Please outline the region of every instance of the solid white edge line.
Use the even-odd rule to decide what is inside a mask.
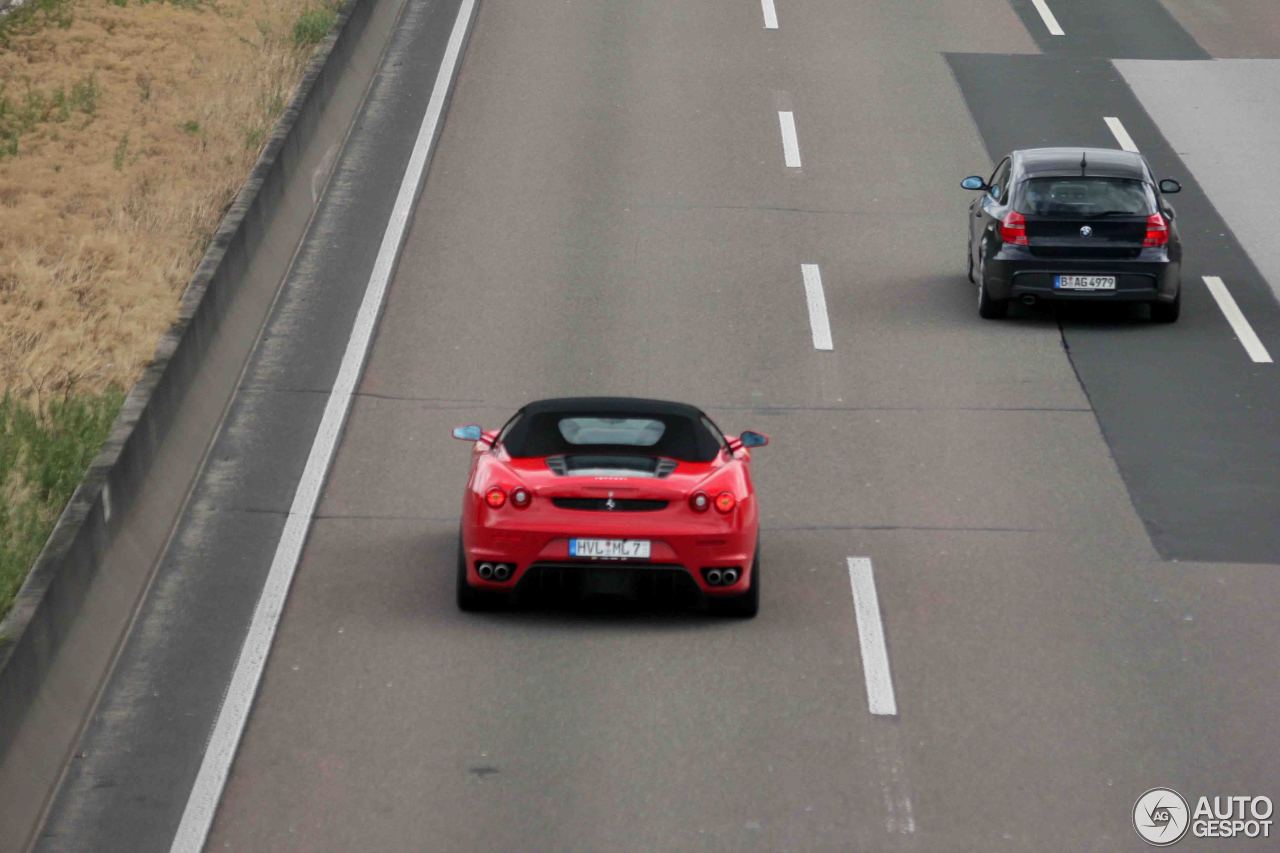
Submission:
[[[797,168],[801,167],[801,161],[798,140],[793,111],[779,111],[778,114],[783,144],[785,165],[791,168]]]
[[[774,30],[778,29],[778,21],[775,7],[774,0],[761,0],[762,8],[764,19],[764,28]]]
[[[834,349],[819,266],[815,264],[802,264],[802,273],[804,284],[813,344],[815,350],[830,351]]]
[[[1126,151],[1136,153],[1140,151],[1122,123],[1119,118],[1107,116],[1104,120],[1121,148]]]
[[[1061,36],[1065,35],[1055,16],[1047,4],[1046,0],[1032,0],[1032,2],[1045,24],[1050,34],[1056,36]]]
[[[369,348],[388,285],[435,140],[450,85],[455,75],[476,0],[462,0],[418,135],[406,168],[347,346],[246,637],[170,850],[174,853],[197,853],[205,844],[249,714],[333,455],[337,446]]]
[[[1221,278],[1217,276],[1202,276],[1203,280],[1246,352],[1254,363],[1273,363],[1272,357],[1260,340],[1240,309]]]
[[[864,557],[848,557],[847,559],[863,665],[869,709],[872,714],[893,716],[897,714],[897,710],[879,604],[875,585],[871,559]]]

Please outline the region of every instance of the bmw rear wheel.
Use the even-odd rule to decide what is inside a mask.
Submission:
[[[1180,288],[1173,301],[1168,303],[1162,302],[1152,302],[1150,305],[1150,314],[1152,321],[1160,323],[1174,323],[1179,319],[1180,313],[1181,290]]]
[[[999,319],[1007,316],[1008,300],[992,299],[987,288],[987,279],[984,253],[980,253],[977,281],[979,316],[985,319]]]
[[[737,618],[752,618],[756,616],[759,609],[760,589],[761,583],[760,576],[761,562],[759,550],[758,544],[751,569],[751,578],[748,589],[743,593],[733,597],[711,599],[710,608],[713,613],[720,615]]]

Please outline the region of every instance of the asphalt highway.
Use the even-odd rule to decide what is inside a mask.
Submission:
[[[1029,0],[904,3],[778,0],[721,2],[481,0],[471,22],[447,112],[225,788],[217,791],[208,850],[616,850],[1115,851],[1147,849],[1130,823],[1134,800],[1156,785],[1193,795],[1264,794],[1279,799],[1280,638],[1280,384],[1276,364],[1253,359],[1204,277],[1219,278],[1268,355],[1280,356],[1272,245],[1242,224],[1264,215],[1280,181],[1272,151],[1280,116],[1213,93],[1267,88],[1272,63],[1237,66],[1226,84],[1211,57],[1280,56],[1280,11],[1249,0],[1047,0],[1061,36]],[[179,831],[234,673],[352,333],[460,4],[412,0],[172,544],[36,843],[39,850],[167,850]],[[704,407],[727,432],[761,429],[773,442],[754,456],[763,517],[764,589],[760,617],[744,622],[621,606],[470,615],[453,606],[454,548],[468,450],[448,430],[474,420],[494,427],[526,400],[582,393],[681,399]],[[1174,198],[1186,247],[1183,318],[1176,326],[1148,324],[1140,311],[1019,310],[1006,322],[981,321],[964,266],[965,174],[984,173],[1011,147],[1120,144],[1109,116],[1183,193]],[[1235,129],[1211,157],[1212,126],[1184,120],[1178,91]],[[1270,844],[1239,839],[1182,843],[1193,850],[1266,850]]]

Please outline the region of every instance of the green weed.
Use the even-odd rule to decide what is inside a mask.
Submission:
[[[304,12],[295,23],[292,33],[295,46],[301,48],[313,46],[324,39],[336,23],[337,17],[336,12],[327,7],[319,7]]]
[[[4,87],[0,84],[0,158],[18,154],[20,137],[40,123],[66,121],[74,110],[90,116],[96,111],[99,92],[95,76],[91,74],[73,85],[69,94],[61,87],[52,90],[47,94],[29,84],[21,99],[10,98]]]
[[[0,399],[0,617],[9,610],[15,595],[63,509],[107,435],[123,400],[123,393],[112,390],[100,395],[73,395],[55,402],[42,411],[6,395]]]
[[[70,107],[88,115],[93,115],[96,111],[99,91],[95,75],[91,73],[83,79],[72,86],[69,98]]]
[[[116,171],[120,171],[125,163],[129,144],[129,133],[125,132],[119,140],[113,153],[113,166]]]
[[[17,35],[28,34],[48,25],[53,25],[64,29],[69,27],[73,19],[71,8],[71,0],[32,0],[0,18],[0,46],[8,47],[12,36]]]

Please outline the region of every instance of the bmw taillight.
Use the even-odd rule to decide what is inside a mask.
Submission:
[[[485,500],[488,506],[495,509],[500,508],[506,503],[507,496],[504,490],[496,485],[488,489],[485,494]]]
[[[704,492],[697,492],[688,498],[691,509],[699,513],[707,511],[711,504],[710,498]]]
[[[732,493],[726,491],[720,493],[715,500],[716,509],[721,513],[726,514],[732,511],[736,505],[736,499]]]
[[[1153,213],[1147,217],[1146,230],[1143,247],[1159,247],[1167,245],[1169,238],[1169,231],[1167,223],[1160,213]]]
[[[531,502],[531,494],[525,487],[517,487],[511,493],[511,499],[513,506],[523,509],[529,506]]]
[[[1026,229],[1026,221],[1024,215],[1015,211],[1010,211],[1000,223],[999,232],[1003,243],[1025,246],[1029,245]]]

